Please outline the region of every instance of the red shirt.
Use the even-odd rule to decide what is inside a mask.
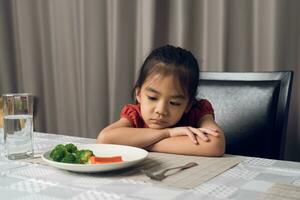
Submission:
[[[197,127],[199,121],[203,116],[207,114],[211,114],[214,115],[214,111],[211,104],[208,100],[204,99],[201,99],[196,102],[189,111],[189,112],[183,114],[182,118],[179,121],[174,127],[184,126],[188,126]],[[120,114],[121,118],[125,118],[128,119],[132,126],[132,127],[137,128],[147,128],[147,126],[142,118],[139,104],[126,104],[122,109]]]

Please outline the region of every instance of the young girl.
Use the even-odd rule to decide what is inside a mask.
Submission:
[[[137,81],[134,88],[134,95],[136,100],[136,104],[129,104],[124,106],[122,110],[120,119],[116,122],[103,129],[98,136],[97,141],[99,143],[121,144],[139,147],[152,151],[189,155],[212,156],[223,156],[225,149],[225,139],[222,131],[214,120],[214,112],[210,103],[206,100],[195,100],[199,78],[199,70],[198,63],[190,51],[177,47],[166,45],[152,51],[143,64]]]

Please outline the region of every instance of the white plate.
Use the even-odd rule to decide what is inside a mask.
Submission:
[[[148,152],[140,148],[129,146],[122,145],[104,144],[82,144],[77,146],[79,150],[83,149],[87,149],[92,150],[95,156],[103,157],[108,156],[106,157],[113,156],[122,156],[123,162],[116,163],[102,164],[74,164],[64,163],[53,161],[50,157],[50,151],[46,152],[42,155],[42,159],[50,165],[54,167],[71,171],[78,172],[87,172],[87,173],[108,171],[120,169],[132,166],[144,160],[148,156]]]

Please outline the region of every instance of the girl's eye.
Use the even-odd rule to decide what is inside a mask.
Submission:
[[[181,104],[182,103],[176,102],[171,101],[170,104],[174,106],[180,106]]]
[[[148,99],[152,101],[154,101],[158,99],[156,97],[148,96],[147,97]]]

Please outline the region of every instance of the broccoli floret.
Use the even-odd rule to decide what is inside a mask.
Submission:
[[[75,159],[74,163],[79,164],[84,164],[82,163],[81,162],[79,156],[78,157],[76,153],[75,155]]]
[[[76,160],[76,156],[72,153],[67,152],[66,154],[61,161],[61,162],[66,163],[77,163],[75,162]]]
[[[59,145],[56,145],[54,149],[61,148],[63,148],[64,150],[65,146],[66,145],[61,144],[57,144]]]
[[[65,145],[66,150],[71,153],[75,153],[77,151],[77,147],[73,144],[72,143]]]
[[[50,156],[54,161],[58,161],[59,162],[63,159],[66,154],[66,152],[65,148],[59,147],[60,148],[56,148],[51,151]]]
[[[88,163],[90,157],[94,155],[92,151],[90,150],[78,150],[76,146],[73,144],[71,143],[66,145],[60,144],[55,146],[55,148],[51,151],[50,156],[54,161],[68,163],[76,163],[81,164]]]
[[[90,157],[94,155],[92,151],[90,150],[80,150],[76,152],[77,163],[79,160],[79,163],[86,163],[88,162]]]

